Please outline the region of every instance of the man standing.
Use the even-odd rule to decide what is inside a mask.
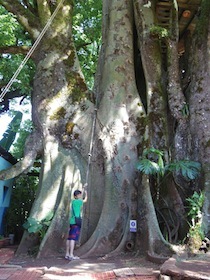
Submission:
[[[75,218],[77,218],[81,217],[81,213],[83,204],[82,193],[80,190],[76,190],[75,192],[74,190],[74,199],[72,202],[71,212],[70,219],[70,224],[69,233],[68,237],[66,241],[66,250],[65,259],[70,260],[75,260],[80,258],[78,256],[74,256],[74,250],[76,241],[80,240],[79,239],[81,229],[81,225],[76,224],[76,222]],[[84,188],[88,185],[86,184],[85,183]],[[87,197],[87,195],[85,198],[86,201]]]

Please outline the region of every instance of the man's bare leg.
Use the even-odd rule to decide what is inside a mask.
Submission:
[[[66,240],[66,253],[65,257],[69,257],[70,255],[70,241],[72,240]]]
[[[77,256],[74,256],[74,252],[75,244],[76,243],[75,240],[70,240],[70,259],[72,260],[76,260],[81,259]]]
[[[69,256],[72,257],[74,256],[73,251],[74,253],[75,244],[75,240],[70,240],[70,245]]]

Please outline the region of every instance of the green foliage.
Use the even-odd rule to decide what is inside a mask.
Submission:
[[[29,35],[24,30],[12,13],[8,12],[3,6],[0,6],[0,28],[1,32],[0,41],[0,47],[5,46],[23,46],[21,45],[27,46],[31,46],[31,41]]]
[[[10,123],[9,124],[7,129],[4,133],[2,139],[0,141],[0,146],[2,146],[6,151],[10,151],[9,150],[12,145],[14,141],[22,120],[22,113],[18,111],[17,111],[14,117]]]
[[[166,178],[166,176],[172,172],[181,172],[182,176],[187,180],[191,180],[195,179],[198,175],[200,171],[200,163],[192,161],[186,160],[182,160],[165,164],[164,159],[164,153],[158,149],[151,148],[144,150],[142,157],[137,164],[137,170],[145,174],[154,176],[156,185],[156,196],[157,202],[159,199],[161,181],[160,178],[162,177]],[[170,224],[173,226],[172,229],[175,228],[174,225],[179,225],[176,222],[176,214],[173,218],[173,209],[171,213],[165,213],[167,214],[171,214],[164,217],[163,210],[156,208],[159,215],[159,221],[161,230],[165,238],[169,238],[171,242],[174,237],[172,233],[174,231],[170,229]],[[201,229],[197,226],[197,230],[195,233],[195,228],[190,228],[190,235],[194,234],[196,238],[190,240],[193,242],[198,240],[197,236],[201,233],[197,231]],[[194,214],[192,211],[198,211],[194,208],[201,205],[195,199],[197,195],[194,195],[192,203],[193,207],[191,207],[191,212],[189,213]],[[171,208],[165,207],[169,210]]]
[[[150,29],[150,32],[152,36],[157,36],[159,39],[166,38],[169,36],[168,30],[167,29],[157,25],[153,25]]]
[[[192,161],[186,160],[181,160],[173,163],[171,163],[165,168],[170,171],[174,171],[178,172],[180,171],[182,175],[185,179],[193,180],[199,175],[201,168],[201,166],[199,162]]]
[[[138,170],[144,173],[145,174],[149,175],[149,174],[153,175],[158,173],[159,171],[159,167],[157,163],[150,160],[146,158],[144,158],[138,162],[137,166],[137,170]]]
[[[7,54],[3,54],[2,56],[1,54],[0,65],[0,82],[5,85],[9,82],[11,78],[22,62],[24,58],[24,55],[19,54],[13,55]],[[18,77],[10,87],[10,91],[14,91],[16,90],[20,91],[22,95],[30,95],[31,91],[31,82],[34,75],[35,69],[35,68],[34,64],[32,60],[29,60],[25,65],[22,70],[18,76]]]
[[[1,6],[0,7],[0,28],[1,32],[0,41],[0,46],[7,46],[16,45],[16,31],[19,25],[15,18],[9,13]]]
[[[5,217],[4,218],[5,230],[7,234],[11,233],[15,233],[16,239],[18,242],[22,236],[23,230],[22,226],[24,222],[28,217],[33,203],[36,195],[36,191],[38,186],[38,177],[37,177],[25,175],[17,178],[16,179],[13,187],[11,199],[9,208],[6,211]]]
[[[29,217],[25,223],[23,225],[24,229],[27,229],[29,233],[35,233],[39,231],[42,227],[42,226],[39,222],[38,223],[36,219],[32,218]]]
[[[75,4],[74,10],[73,23],[73,29],[74,39],[77,51],[78,57],[80,61],[81,65],[88,87],[92,88],[94,80],[94,75],[96,71],[97,62],[99,54],[101,43],[101,31],[102,9],[102,1],[100,0],[97,1],[93,0],[78,0]]]
[[[163,176],[164,174],[164,167],[163,156],[163,152],[154,148],[152,148],[144,150],[142,159],[138,162],[137,167],[138,170],[148,175],[150,174],[152,175],[159,174]],[[157,158],[157,162],[156,162],[149,159],[147,158],[150,157],[153,156],[156,160]]]
[[[199,250],[200,247],[205,236],[203,231],[199,223],[197,223],[194,227],[190,227],[188,234],[187,233],[188,239],[188,243],[190,251],[194,251]]]
[[[22,45],[26,46],[30,46],[31,44],[28,33],[25,32],[23,28],[16,19],[13,14],[9,12],[2,6],[0,6],[0,28],[1,32],[0,41],[0,47],[9,46],[22,46]]]
[[[73,28],[73,34],[77,52],[84,75],[89,88],[93,87],[95,73],[101,42],[101,29],[102,7],[102,1],[88,0],[77,0],[74,5]],[[31,46],[31,40],[28,33],[26,33],[14,16],[2,7],[0,5],[0,23],[1,31],[0,46]],[[20,54],[2,54],[0,62],[0,82],[6,85],[12,77],[12,73],[16,71],[23,60],[25,56]],[[18,76],[18,78],[11,86],[10,90],[18,90],[25,95],[30,95],[31,91],[31,83],[35,70],[35,66],[32,60],[29,60],[24,67]],[[34,8],[34,1],[30,1],[30,5]]]
[[[192,251],[199,248],[201,244],[201,242],[204,237],[204,233],[201,226],[202,214],[202,209],[204,202],[204,194],[203,192],[197,193],[195,191],[191,197],[186,199],[188,203],[188,209],[189,207],[188,216],[190,217],[191,223],[189,223],[190,228],[189,229],[188,235],[189,241],[189,246]]]
[[[14,143],[12,147],[11,152],[14,157],[18,159],[22,158],[24,153],[24,144],[29,134],[31,133],[32,129],[32,124],[31,120],[27,120],[25,121],[24,121],[21,127],[18,132],[18,137],[16,141]]]
[[[45,235],[48,228],[50,224],[54,214],[53,212],[49,212],[45,218],[40,221],[37,220],[33,218],[29,217],[25,223],[24,222],[23,226],[29,233],[38,233],[41,239],[43,239],[44,235]]]
[[[0,27],[1,31],[0,42],[0,47],[11,46],[15,47],[26,46],[31,46],[31,41],[28,33],[26,33],[22,27],[18,22],[14,16],[1,6],[0,7]],[[20,54],[10,54],[6,52],[0,56],[0,81],[1,85],[6,85],[20,65],[24,58],[24,55]],[[35,70],[35,66],[32,60],[29,60],[24,67],[10,88],[10,92],[11,91],[19,90],[22,95],[29,95],[31,92],[31,82],[34,75]]]
[[[173,163],[166,164],[164,163],[163,152],[157,149],[151,148],[144,150],[142,157],[137,164],[137,170],[144,173],[148,175],[153,175],[164,176],[166,172],[171,172],[175,171],[178,172],[180,171],[182,175],[185,179],[192,180],[196,178],[199,174],[201,168],[200,163],[192,161],[186,160],[181,160]]]
[[[186,117],[189,116],[190,112],[189,111],[189,105],[188,104],[184,104],[184,105],[181,111],[182,111],[182,115]]]
[[[192,197],[186,199],[187,203],[188,201],[189,207],[188,206],[189,210],[188,215],[191,219],[192,223],[192,225],[194,225],[201,219],[202,213],[202,209],[204,201],[204,196],[203,192],[200,192],[200,194],[196,192],[194,192],[192,196]]]

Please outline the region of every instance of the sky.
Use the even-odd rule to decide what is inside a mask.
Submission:
[[[7,128],[8,125],[12,118],[10,118],[7,114],[3,114],[5,115],[0,116],[0,139],[1,139],[3,134]]]
[[[19,106],[17,102],[17,104],[13,105],[11,105],[11,109],[21,111],[23,113],[23,117],[22,122],[28,119],[31,119],[31,106],[28,104],[20,105]],[[3,113],[5,114],[0,115],[0,139],[1,139],[3,134],[6,130],[8,126],[8,125],[12,119],[7,113]],[[16,101],[18,102],[18,100]]]

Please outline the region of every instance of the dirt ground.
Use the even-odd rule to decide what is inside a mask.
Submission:
[[[77,261],[67,261],[62,254],[52,257],[48,257],[36,259],[36,258],[28,256],[14,256],[15,248],[11,248],[0,249],[0,264],[2,256],[6,261],[4,254],[8,254],[8,250],[13,251],[13,255],[8,256],[7,264],[11,265],[20,266],[24,268],[41,267],[51,268],[54,267],[62,269],[68,268],[76,272],[97,272],[111,271],[115,269],[137,267],[141,270],[148,269],[154,272],[155,271],[160,272],[161,274],[179,277],[178,279],[210,279],[210,252],[206,253],[207,254],[202,253],[190,256],[184,253],[180,255],[173,256],[167,260],[164,260],[158,257],[148,260],[148,258],[140,255],[135,255],[132,253],[124,253],[115,257],[104,257],[81,259]]]
[[[133,254],[129,253],[125,253],[114,257],[97,257],[81,258],[80,261],[83,262],[100,265],[101,263],[106,264],[109,266],[109,264],[115,266],[116,268],[129,267],[134,267],[136,266],[148,268],[159,270],[161,264],[159,264],[152,262],[148,260],[143,256],[136,256]],[[45,266],[49,268],[49,267],[58,266],[56,267],[64,266],[70,262],[70,261],[65,259],[63,255],[59,255],[52,257],[39,258],[37,259],[33,257],[27,256],[29,255],[21,256],[15,256],[15,255],[9,260],[8,264],[19,265],[25,267]],[[71,263],[76,263],[76,261],[71,261]]]

